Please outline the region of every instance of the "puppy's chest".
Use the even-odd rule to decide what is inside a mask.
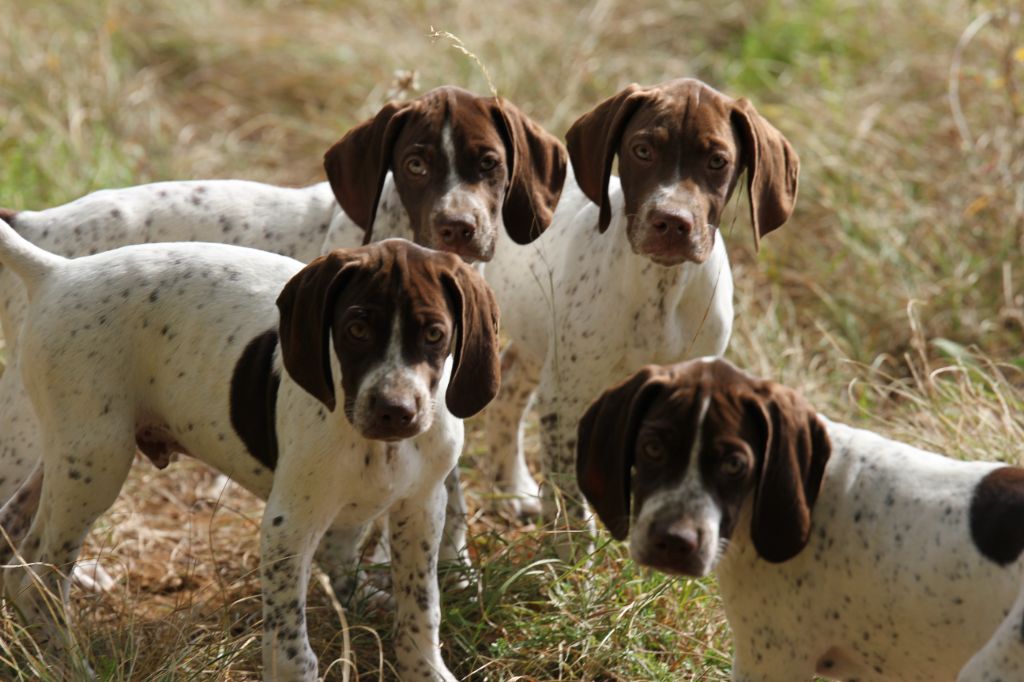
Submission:
[[[349,515],[355,521],[361,521],[384,510],[397,500],[406,497],[419,485],[425,473],[424,453],[411,441],[388,443],[358,439],[345,453],[340,453],[335,457],[334,466],[325,466],[323,471],[336,495],[344,499],[340,513]]]

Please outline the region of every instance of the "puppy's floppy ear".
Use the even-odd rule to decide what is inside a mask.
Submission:
[[[746,167],[751,218],[755,247],[759,247],[760,238],[784,224],[793,211],[798,191],[799,161],[798,155],[783,135],[756,111],[750,102],[742,98],[734,102],[732,120],[741,137],[743,163]]]
[[[766,440],[759,478],[755,488],[751,526],[752,541],[759,555],[769,562],[778,563],[795,557],[805,546],[809,538],[811,523],[811,513],[819,492],[826,465],[831,454],[831,445],[824,424],[802,397],[791,389],[769,383],[760,396],[748,401],[756,419],[762,420]]]
[[[441,275],[441,280],[455,306],[456,337],[454,353],[454,365],[445,398],[449,411],[458,418],[468,418],[481,410],[496,396],[500,386],[499,330],[499,309],[491,289],[477,271],[453,258],[454,265]]]
[[[288,281],[277,300],[280,317],[280,339],[283,364],[291,377],[304,389],[333,411],[337,403],[331,370],[329,337],[334,304],[338,294],[363,259],[349,250],[338,249],[315,259]]]
[[[324,157],[324,168],[335,197],[346,214],[365,231],[364,245],[372,241],[372,229],[386,174],[390,170],[395,141],[412,112],[418,110],[419,104],[414,100],[409,102],[400,103],[392,102],[387,104],[372,118],[351,129],[327,151]]]
[[[505,99],[492,98],[491,113],[505,144],[508,163],[509,183],[505,196],[502,214],[506,231],[517,244],[527,244],[540,236],[550,223],[561,193],[566,173],[567,155],[562,143]]]
[[[640,106],[656,96],[654,90],[642,89],[638,84],[631,84],[621,92],[605,100],[575,121],[566,134],[567,147],[577,183],[589,199],[599,206],[599,231],[604,232],[610,223],[611,215],[608,194],[608,187],[613,161],[619,147],[623,133],[630,119]]]
[[[584,495],[615,539],[622,540],[628,535],[630,522],[631,472],[634,459],[635,440],[643,417],[664,384],[665,369],[649,364],[627,380],[605,391],[587,410],[579,421],[577,445],[577,481]]]

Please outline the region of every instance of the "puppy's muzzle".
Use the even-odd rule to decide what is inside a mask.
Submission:
[[[664,265],[675,265],[688,260],[699,263],[706,259],[707,254],[703,253],[694,215],[690,209],[672,206],[661,206],[651,209],[646,218],[647,227],[643,247],[645,252],[655,261]]]
[[[363,435],[368,438],[389,441],[402,440],[419,434],[420,411],[417,400],[411,395],[398,393],[394,394],[377,393],[370,397],[368,419]]]
[[[704,539],[702,530],[688,519],[660,519],[653,522],[648,529],[648,536],[641,556],[635,557],[638,562],[668,573],[698,577],[707,573],[701,550]]]

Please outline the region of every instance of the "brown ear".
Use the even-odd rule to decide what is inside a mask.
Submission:
[[[759,481],[755,490],[751,528],[752,541],[759,555],[769,562],[778,563],[795,557],[805,546],[809,538],[811,523],[811,513],[819,492],[824,471],[831,452],[830,441],[823,423],[811,407],[795,391],[770,383],[767,398],[754,402],[760,419],[764,420],[766,441]]]
[[[500,386],[499,330],[499,309],[493,294],[483,277],[475,269],[458,262],[451,271],[442,275],[442,280],[454,304],[456,321],[458,326],[454,354],[454,365],[446,394],[446,404],[450,412],[458,418],[468,418],[481,410],[496,396]]]
[[[324,166],[328,180],[338,202],[347,215],[365,231],[364,245],[372,240],[372,229],[386,174],[390,170],[394,144],[406,121],[410,112],[418,106],[416,101],[401,103],[389,102],[372,118],[353,128],[325,153]]]
[[[567,153],[561,142],[506,100],[495,99],[492,105],[492,116],[505,144],[509,168],[509,182],[503,205],[503,220],[507,233],[517,244],[528,244],[541,235],[549,225],[560,196],[566,175]]]
[[[354,272],[360,257],[340,248],[314,260],[288,281],[277,300],[280,317],[279,329],[283,364],[291,377],[304,389],[333,411],[336,404],[334,384],[331,372],[329,336],[334,303],[349,274]]]
[[[579,421],[577,437],[577,481],[585,497],[616,540],[626,539],[630,525],[631,469],[633,465],[635,441],[640,423],[664,382],[665,370],[653,364],[643,368],[627,380],[605,391],[587,410]]]
[[[799,157],[783,135],[756,111],[752,104],[742,98],[735,101],[733,119],[741,138],[744,163],[746,167],[751,218],[755,247],[759,247],[760,238],[784,224],[793,211],[798,191]]]
[[[608,187],[613,161],[619,147],[622,135],[631,117],[641,105],[655,96],[652,91],[642,89],[638,84],[631,84],[621,92],[599,104],[593,109],[576,120],[566,134],[567,148],[577,183],[586,196],[599,206],[599,231],[604,232],[610,223],[611,215],[608,194]]]

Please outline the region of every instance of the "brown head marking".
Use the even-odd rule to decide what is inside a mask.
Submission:
[[[365,244],[371,241],[375,215],[387,172],[393,171],[397,190],[408,213],[416,242],[432,248],[458,253],[468,260],[490,260],[498,228],[503,224],[513,239],[522,244],[533,240],[548,226],[559,197],[566,170],[566,154],[563,145],[507,101],[476,96],[459,88],[444,86],[411,101],[387,104],[375,117],[353,128],[324,155],[326,173],[341,207],[365,232]]]
[[[668,266],[684,261],[703,262],[708,257],[714,238],[714,229],[742,171],[747,172],[752,223],[755,241],[783,224],[791,214],[797,194],[799,159],[785,138],[745,100],[729,98],[696,79],[678,79],[647,88],[632,84],[578,119],[566,134],[569,154],[580,189],[599,206],[598,228],[603,232],[612,219],[607,190],[613,161],[618,154],[629,240],[635,252]]]
[[[666,367],[648,366],[619,385],[605,392],[586,412],[579,426],[578,479],[585,496],[616,538],[623,539],[634,522],[631,550],[638,561],[666,570],[702,576],[716,561],[719,541],[731,537],[745,501],[751,497],[751,539],[759,555],[771,562],[782,562],[796,555],[808,541],[811,515],[831,449],[823,423],[797,393],[776,383],[752,378],[721,359],[703,359]]]
[[[367,376],[377,371],[386,353],[394,353],[401,367],[418,374],[433,395],[454,341],[455,360],[445,402],[456,417],[466,417],[482,409],[496,394],[500,379],[497,332],[498,310],[492,294],[480,275],[453,255],[432,251],[402,240],[387,240],[356,249],[340,249],[314,260],[287,283],[279,297],[281,353],[286,370],[302,387],[332,410],[337,406],[330,358],[331,340],[338,358],[347,416],[353,421],[357,394],[377,390],[364,385]],[[413,409],[429,410],[420,400]],[[366,395],[372,403],[378,395]],[[397,329],[401,337],[390,338]]]

